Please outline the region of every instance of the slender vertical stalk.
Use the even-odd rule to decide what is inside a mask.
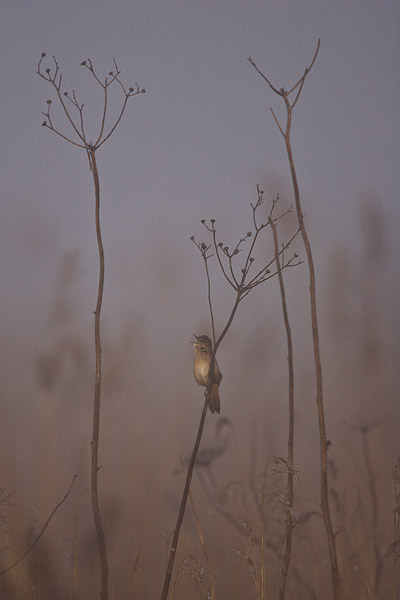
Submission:
[[[341,595],[339,574],[335,538],[331,518],[328,491],[327,444],[323,398],[322,372],[317,314],[316,287],[315,272],[312,252],[304,222],[299,189],[292,151],[290,135],[293,109],[299,98],[306,78],[315,63],[320,47],[320,40],[318,40],[317,48],[310,64],[305,70],[303,75],[289,91],[283,88],[277,89],[260,70],[251,58],[247,59],[267,83],[272,90],[283,99],[286,107],[286,126],[282,127],[272,109],[270,109],[276,123],[284,139],[289,163],[294,193],[297,218],[306,253],[309,272],[310,305],[311,315],[313,347],[316,384],[316,398],[319,428],[320,448],[320,492],[322,513],[328,541],[333,591],[335,600],[340,600]],[[296,92],[294,100],[290,102],[289,98],[293,92]]]
[[[136,84],[132,87],[126,88],[119,77],[121,72],[114,57],[114,67],[105,79],[101,80],[95,70],[92,62],[89,58],[81,62],[81,66],[88,70],[103,90],[104,94],[103,108],[98,137],[94,143],[88,140],[86,133],[83,114],[84,104],[79,102],[74,90],[70,93],[61,89],[62,75],[56,59],[53,55],[53,69],[49,68],[44,69],[42,64],[47,54],[42,52],[37,67],[37,73],[42,79],[51,84],[57,96],[64,113],[78,141],[71,138],[60,131],[54,126],[51,114],[52,99],[47,100],[47,110],[42,112],[45,118],[41,125],[46,127],[66,141],[77,147],[84,149],[87,154],[95,188],[95,221],[99,258],[99,275],[97,301],[95,313],[95,376],[93,418],[91,476],[91,486],[92,508],[99,550],[101,567],[101,600],[108,600],[108,563],[104,530],[100,513],[98,494],[98,478],[99,464],[98,460],[100,419],[101,381],[101,349],[100,322],[104,285],[104,250],[102,240],[100,222],[100,186],[96,158],[96,150],[102,146],[110,137],[120,123],[129,99],[141,93],[145,93],[145,89]],[[117,116],[107,131],[105,126],[108,109],[108,88],[115,83],[122,90],[123,100]]]
[[[95,153],[95,149],[91,148],[88,152],[95,190],[95,214],[96,232],[99,256],[99,273],[97,303],[95,313],[95,358],[96,366],[94,396],[93,417],[92,451],[91,474],[91,486],[92,508],[100,556],[101,572],[101,600],[108,600],[108,565],[105,536],[99,507],[98,488],[98,478],[99,464],[98,460],[100,417],[101,383],[101,370],[102,366],[101,353],[100,320],[104,286],[104,272],[105,268],[104,257],[104,251],[101,232],[100,221],[100,185]]]
[[[173,567],[175,559],[180,532],[185,512],[192,479],[193,471],[199,448],[204,428],[205,420],[208,408],[208,397],[206,397],[201,416],[198,431],[188,467],[186,478],[176,525],[174,531],[173,540],[169,550],[169,555],[162,593],[161,600],[167,600],[169,590]],[[213,379],[212,376],[216,352],[220,343],[227,332],[231,324],[237,310],[240,300],[241,293],[238,292],[232,311],[225,327],[214,346],[211,360],[210,371],[211,374],[210,379],[211,383]],[[207,271],[207,280],[208,278],[208,269]]]
[[[271,227],[273,235],[274,247],[281,299],[282,309],[286,334],[287,344],[288,376],[288,392],[289,414],[288,449],[288,459],[291,466],[288,471],[287,478],[287,500],[286,523],[285,553],[281,573],[279,592],[279,600],[285,600],[287,578],[291,559],[293,518],[293,471],[292,467],[294,463],[294,378],[292,337],[287,307],[286,295],[280,262],[277,229],[275,224],[271,219]]]
[[[176,554],[180,531],[184,515],[190,488],[193,472],[195,462],[198,452],[204,427],[208,406],[208,400],[205,399],[204,405],[195,442],[188,468],[185,485],[174,533],[172,544],[170,548],[168,563],[161,598],[161,600],[167,600],[171,577]]]
[[[335,600],[339,600],[341,596],[335,537],[332,524],[329,502],[328,487],[328,476],[327,455],[328,447],[326,433],[323,399],[323,385],[317,312],[316,289],[315,271],[313,257],[310,244],[304,222],[296,173],[290,141],[290,125],[291,111],[287,98],[285,98],[288,110],[288,126],[285,133],[285,142],[292,178],[297,216],[306,253],[309,272],[309,285],[313,346],[316,383],[316,398],[319,428],[320,448],[320,486],[321,506],[328,542],[330,557],[332,582]]]

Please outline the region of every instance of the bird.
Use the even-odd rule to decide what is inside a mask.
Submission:
[[[220,413],[220,404],[219,387],[222,379],[222,375],[217,362],[214,358],[213,378],[211,388],[209,379],[212,353],[212,343],[210,339],[207,335],[198,336],[193,334],[197,340],[193,342],[194,359],[193,371],[195,380],[198,384],[206,388],[205,394],[208,400],[208,405],[211,413]]]

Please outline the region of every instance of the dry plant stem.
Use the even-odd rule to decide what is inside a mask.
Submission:
[[[371,521],[373,536],[373,548],[375,563],[374,593],[378,594],[382,573],[384,565],[380,550],[379,540],[378,542],[377,532],[379,527],[378,508],[378,501],[376,485],[376,477],[374,473],[371,457],[368,438],[368,433],[375,425],[361,427],[361,432],[364,458],[367,474],[368,485],[371,502]]]
[[[204,256],[204,260],[207,280],[207,287],[208,291],[207,295],[208,299],[210,314],[212,330],[213,340],[213,344],[214,346],[216,341],[215,336],[215,323],[212,305],[211,294],[211,283],[208,266],[208,261],[206,257],[207,256]]]
[[[46,529],[53,517],[57,510],[61,507],[68,497],[71,491],[75,481],[78,475],[74,475],[68,490],[63,498],[55,507],[50,514],[42,529],[38,535],[30,546],[23,554],[20,558],[11,565],[0,572],[0,576],[1,575],[5,574],[16,566],[30,553],[39,541],[43,535]]]
[[[283,277],[280,265],[279,248],[277,230],[275,223],[271,222],[271,227],[273,235],[275,256],[277,268],[281,299],[282,309],[287,341],[288,379],[289,424],[288,441],[288,459],[292,466],[294,463],[294,383],[293,350],[292,339],[287,307],[286,296]],[[287,476],[287,505],[286,520],[285,553],[281,573],[279,592],[279,600],[284,600],[286,592],[286,584],[290,564],[292,545],[293,513],[293,471],[289,468]]]
[[[279,129],[284,139],[291,173],[295,199],[296,212],[301,233],[306,252],[308,266],[309,270],[311,319],[316,380],[316,398],[319,428],[320,446],[320,484],[321,506],[329,547],[332,582],[335,600],[339,600],[341,596],[339,574],[335,539],[330,512],[328,491],[327,444],[323,400],[322,374],[317,314],[316,287],[314,263],[310,244],[304,222],[296,173],[290,139],[292,116],[292,111],[301,93],[307,75],[311,69],[317,57],[320,45],[319,39],[317,48],[310,66],[305,70],[304,74],[288,92],[283,87],[279,90],[273,86],[266,76],[261,72],[251,58],[247,59],[268,84],[272,90],[284,100],[287,115],[285,129],[281,126],[275,114],[271,109],[272,114]],[[288,96],[297,90],[295,98],[291,104]]]
[[[266,488],[266,484],[267,466],[266,464],[264,471],[262,492],[261,513],[261,562],[260,569],[261,583],[260,587],[261,587],[260,599],[264,600],[265,572],[265,532],[264,528],[265,520],[265,506]]]
[[[96,366],[94,396],[93,417],[92,452],[91,485],[92,508],[99,550],[101,566],[101,600],[107,600],[108,596],[108,565],[106,545],[104,530],[100,513],[98,493],[98,477],[99,465],[98,461],[100,414],[101,384],[101,349],[100,322],[104,285],[104,250],[102,240],[100,222],[100,188],[98,172],[95,153],[95,149],[90,149],[88,153],[95,190],[95,214],[96,232],[99,255],[99,270],[98,293],[95,314],[95,358]]]
[[[253,261],[252,254],[258,235],[272,220],[272,215],[276,202],[273,203],[268,222],[257,227],[255,215],[256,209],[264,202],[263,193],[257,186],[258,196],[258,203],[253,207],[253,221],[256,232],[245,261],[245,267],[241,269],[241,276],[236,276],[233,269],[232,258],[238,254],[240,245],[252,234],[249,233],[240,240],[233,252],[229,253],[228,249],[224,247],[222,251],[228,259],[230,276],[225,268],[220,255],[222,244],[218,242],[216,237],[215,220],[210,220],[211,226],[207,225],[203,219],[202,223],[212,235],[214,250],[223,274],[235,291],[236,295],[230,315],[219,337],[214,343],[209,374],[210,383],[206,391],[206,397],[195,443],[189,463],[185,484],[172,543],[170,549],[161,600],[167,600],[174,562],[182,523],[188,498],[194,467],[202,436],[208,405],[207,395],[209,397],[213,380],[214,363],[217,350],[229,329],[234,318],[240,302],[244,299],[253,288],[274,276],[276,272],[271,274],[268,268],[276,259],[273,259],[248,281],[246,280]],[[192,235],[192,240],[201,252],[205,264],[208,286],[208,297],[214,340],[215,334],[214,318],[211,299],[210,280],[207,262],[211,256],[206,255],[211,247],[203,243],[197,243]],[[298,264],[302,261],[293,263],[295,256],[282,264],[282,268]],[[299,229],[285,245],[278,254],[280,256],[298,233]],[[288,213],[290,209],[275,219],[275,222]]]
[[[215,593],[215,583],[208,554],[207,548],[204,537],[201,527],[195,504],[191,493],[189,490],[189,496],[195,521],[198,534],[205,561],[211,588],[210,592],[211,594],[211,600],[216,600]]]
[[[162,600],[167,600],[168,594],[177,548],[182,522],[184,516],[192,478],[195,461],[197,456],[204,427],[205,420],[208,408],[207,398],[204,403],[203,410],[201,416],[195,443],[190,460],[180,507],[176,524],[172,543],[170,549],[167,567],[161,599]]]
[[[54,126],[51,115],[52,100],[47,100],[47,110],[42,113],[46,119],[41,125],[48,128],[63,139],[76,146],[85,150],[88,157],[95,190],[95,216],[96,232],[99,255],[99,275],[97,301],[95,313],[95,378],[93,416],[91,478],[91,487],[92,509],[100,557],[101,571],[101,600],[108,600],[108,566],[105,536],[99,507],[98,486],[98,478],[99,464],[98,460],[99,446],[101,383],[101,350],[100,323],[104,284],[104,250],[102,240],[100,224],[100,187],[98,171],[96,160],[96,150],[102,146],[111,136],[120,122],[125,110],[129,98],[145,92],[138,84],[127,89],[119,78],[120,71],[114,58],[114,68],[104,80],[100,79],[94,69],[92,61],[88,58],[80,64],[91,73],[97,83],[104,91],[103,109],[99,129],[99,133],[94,144],[89,140],[85,130],[83,112],[84,104],[79,102],[74,90],[70,93],[61,91],[62,76],[56,59],[53,55],[53,70],[49,68],[44,69],[42,63],[47,53],[42,53],[37,68],[37,74],[52,86],[57,96],[64,113],[78,141],[74,141],[71,137],[65,135]],[[114,83],[118,84],[123,94],[123,100],[117,116],[107,131],[105,126],[108,108],[108,88]],[[73,118],[68,106],[78,113],[78,118]]]
[[[175,557],[182,523],[186,508],[194,467],[200,444],[208,408],[208,399],[206,397],[193,450],[191,456],[189,464],[184,488],[179,511],[176,526],[175,525],[173,540],[169,551],[169,555],[162,593],[161,600],[167,600]],[[214,346],[213,351],[210,369],[211,374],[214,366],[215,355],[218,347],[229,328],[232,322],[239,304],[240,298],[238,293],[233,309],[225,327]]]
[[[396,596],[396,567],[397,561],[400,557],[400,457],[398,457],[393,471],[392,479],[394,487],[394,499],[393,522],[393,541],[391,545],[393,549],[392,581],[392,600],[395,600]]]
[[[237,516],[225,509],[221,509],[220,504],[216,501],[214,496],[215,490],[211,491],[203,476],[200,468],[197,472],[201,487],[208,501],[217,514],[218,514],[223,518],[231,525],[233,529],[242,534],[243,530],[240,523],[237,518]],[[293,564],[291,573],[298,582],[302,582],[307,593],[307,597],[311,600],[317,600],[315,593],[311,586],[307,582],[303,582],[303,574],[297,569],[295,564]],[[268,539],[264,539],[264,546],[268,548],[279,557],[279,553],[275,545]],[[261,545],[261,539],[254,537],[254,540],[257,545]],[[262,513],[261,504],[257,506],[260,516]]]

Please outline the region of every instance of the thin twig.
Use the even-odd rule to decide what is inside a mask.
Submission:
[[[169,555],[162,593],[161,600],[167,600],[171,577],[176,554],[180,531],[185,511],[193,473],[194,466],[200,443],[204,427],[205,420],[208,409],[208,400],[205,399],[198,430],[194,446],[188,468],[183,494],[176,524],[172,543],[169,550]]]
[[[0,575],[2,575],[14,568],[17,565],[30,553],[39,541],[43,535],[46,529],[53,517],[57,511],[67,499],[78,476],[74,475],[70,485],[65,495],[61,501],[57,504],[50,514],[40,532],[33,542],[23,554],[20,558],[11,565],[0,572]]]

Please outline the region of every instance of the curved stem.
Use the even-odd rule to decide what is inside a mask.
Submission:
[[[176,525],[175,528],[172,544],[170,548],[166,574],[165,576],[161,600],[167,600],[174,563],[179,539],[180,531],[187,503],[194,467],[200,444],[208,408],[208,398],[206,393],[206,398],[204,404],[196,439],[189,464],[183,493]],[[222,340],[226,334],[232,322],[237,310],[239,304],[241,291],[238,291],[236,299],[229,318],[226,325],[218,339],[214,345],[211,359],[210,370],[210,389],[208,389],[208,395],[211,391],[211,387],[213,379],[213,372],[216,352]]]
[[[68,490],[61,501],[59,502],[51,512],[40,532],[26,551],[12,564],[8,567],[4,569],[0,572],[0,575],[2,575],[9,571],[19,564],[33,549],[39,541],[43,535],[47,527],[52,519],[54,515],[57,511],[67,499],[71,491],[75,481],[78,476],[74,475]]]
[[[276,225],[271,218],[270,223],[273,235],[275,257],[279,283],[283,316],[286,334],[287,344],[288,376],[289,423],[288,442],[288,459],[292,468],[294,463],[294,381],[293,350],[291,330],[289,320],[284,283],[280,261],[278,238]],[[289,467],[287,477],[287,495],[286,528],[285,553],[281,573],[279,589],[279,600],[284,600],[286,593],[286,583],[290,565],[292,546],[293,512],[293,469]]]
[[[194,446],[190,460],[187,473],[186,480],[178,516],[171,547],[170,546],[169,556],[162,594],[161,596],[161,600],[167,600],[171,577],[176,554],[180,531],[185,511],[190,488],[195,461],[197,456],[203,431],[208,407],[208,400],[205,399],[204,405]]]
[[[100,413],[101,387],[101,353],[100,320],[104,286],[104,250],[102,240],[100,222],[100,188],[98,172],[94,148],[88,151],[95,189],[95,212],[96,232],[99,255],[99,277],[97,303],[95,313],[95,343],[96,365],[93,418],[91,484],[92,508],[100,556],[101,570],[101,600],[108,600],[108,565],[105,536],[100,512],[98,494],[98,477],[99,465],[98,460]]]

